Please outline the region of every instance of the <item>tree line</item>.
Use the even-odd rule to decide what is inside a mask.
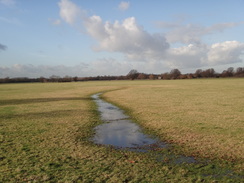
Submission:
[[[138,70],[132,70],[127,74],[126,79],[132,79],[130,80],[139,79],[151,79],[149,80],[158,79],[162,79],[166,80],[175,79],[185,79],[204,78],[217,78],[236,77],[244,77],[244,67],[239,67],[236,69],[232,68],[234,67],[230,67],[226,70],[225,70],[221,73],[216,72],[213,68],[205,69],[207,70],[198,69],[193,73],[182,74],[180,70],[178,69],[173,69],[169,72],[167,72],[160,74],[152,74],[140,73],[136,71]]]
[[[229,67],[229,68],[225,70],[221,73],[217,73],[213,68],[205,69],[207,70],[198,69],[193,73],[182,74],[179,69],[173,69],[169,72],[167,72],[160,74],[153,74],[141,73],[134,69],[130,71],[127,75],[115,76],[111,76],[103,75],[105,76],[85,77],[74,77],[68,76],[62,77],[54,75],[53,75],[48,78],[43,77],[35,78],[22,77],[10,78],[8,77],[4,78],[0,78],[0,83],[23,83],[44,82],[68,82],[89,81],[114,80],[143,80],[150,79],[148,80],[161,79],[165,80],[176,79],[184,79],[205,78],[217,78],[238,77],[244,77],[244,67],[239,67],[236,69],[232,68],[234,67]]]

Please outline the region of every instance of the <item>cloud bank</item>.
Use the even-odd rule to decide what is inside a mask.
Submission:
[[[27,77],[32,78],[45,77],[49,77],[53,75],[63,77],[68,76],[72,76],[72,77],[76,76],[83,77],[87,76],[110,75],[124,75],[128,73],[131,68],[131,65],[127,62],[117,62],[115,59],[111,58],[104,58],[94,61],[90,62],[89,64],[85,63],[80,63],[79,65],[71,66],[60,65],[56,66],[44,65],[38,65],[38,66],[30,64],[26,65],[20,64],[16,64],[9,67],[1,67],[0,65],[0,78],[4,78],[8,77],[12,78],[17,77]]]
[[[168,65],[172,68],[195,68],[207,66],[211,66],[222,65],[226,64],[242,62],[241,55],[243,55],[244,51],[244,43],[241,43],[237,41],[224,41],[226,42],[216,43],[211,45],[201,44],[191,44],[184,46],[176,48],[169,49],[168,52],[168,56],[166,60],[167,65]]]
[[[67,75],[74,76],[77,74],[77,76],[81,76],[80,75],[83,68],[84,70],[85,66],[77,65],[79,66],[70,67],[61,65],[57,66],[51,66],[43,65],[35,66],[30,64],[26,65],[18,64],[16,64],[9,67],[1,67],[0,65],[0,78],[11,77],[27,77],[31,78],[44,77],[49,77],[53,75],[59,76],[63,77]],[[78,72],[78,69],[82,69],[80,70]]]

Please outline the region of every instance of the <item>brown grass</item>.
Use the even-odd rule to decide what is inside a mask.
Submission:
[[[225,159],[238,162],[239,166],[243,163],[244,151],[243,135],[244,109],[244,84],[243,79],[211,79],[207,80],[194,80],[158,81],[154,81],[142,82],[140,86],[135,86],[122,90],[106,93],[105,96],[107,99],[120,105],[129,111],[132,116],[143,126],[153,131],[163,139],[182,145],[185,152],[194,156],[208,157],[212,159],[217,158]]]
[[[213,182],[219,178],[202,176],[205,170],[213,175],[211,166],[197,167],[201,165],[176,166],[154,161],[150,154],[137,153],[126,151],[118,151],[114,149],[96,145],[88,141],[93,134],[93,127],[101,123],[94,103],[90,98],[91,94],[102,91],[115,90],[105,94],[107,98],[130,110],[137,122],[156,133],[162,138],[166,138],[184,146],[184,150],[190,153],[198,152],[203,156],[205,151],[209,157],[218,157],[225,147],[231,145],[236,152],[225,152],[225,156],[230,157],[233,153],[233,160],[240,158],[243,142],[241,131],[243,130],[243,80],[192,80],[190,81],[125,81],[103,82],[64,83],[12,84],[0,85],[0,141],[1,145],[0,152],[0,182],[144,182]],[[227,96],[228,100],[217,100],[212,96],[213,106],[220,106],[221,111],[217,109],[218,117],[214,117],[214,112],[205,106],[209,100],[201,98],[211,92],[216,94],[222,92],[219,98]],[[219,151],[215,155],[211,148],[217,149],[217,142],[221,142]],[[199,101],[187,100],[196,97]],[[192,89],[199,91],[192,95]],[[223,178],[219,180],[232,179],[231,177]],[[216,119],[211,121],[209,115]],[[201,92],[206,89],[206,93]],[[209,153],[206,148],[210,149]]]

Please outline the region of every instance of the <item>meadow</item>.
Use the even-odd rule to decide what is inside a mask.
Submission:
[[[244,103],[244,79],[198,79],[194,80],[162,80],[81,82],[63,83],[5,84],[0,85],[0,140],[1,144],[0,159],[0,182],[217,182],[241,182],[243,177],[243,154],[244,150],[243,141]],[[90,140],[94,133],[93,128],[102,122],[99,118],[95,103],[90,97],[93,93],[104,92],[103,98],[121,107],[147,132],[173,145],[170,149],[157,152],[171,151],[170,153],[192,156],[199,160],[208,159],[208,163],[190,164],[171,164],[166,161],[156,161],[152,153],[141,153],[121,150],[94,144]]]

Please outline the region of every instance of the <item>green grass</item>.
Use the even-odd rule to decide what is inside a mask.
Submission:
[[[203,182],[213,182],[217,180],[222,182],[241,181],[241,176],[217,176],[220,171],[235,169],[240,172],[240,163],[243,147],[243,79],[234,79],[232,80],[198,80],[176,81],[124,81],[102,82],[56,83],[10,84],[0,85],[0,141],[1,145],[0,158],[0,182]],[[177,148],[171,150],[189,153],[199,153],[199,156],[204,155],[198,148],[220,148],[219,152],[215,153],[211,152],[206,155],[215,160],[207,164],[189,165],[176,165],[165,162],[155,161],[155,153],[138,153],[127,151],[119,151],[112,148],[96,145],[90,142],[89,138],[94,134],[93,127],[101,123],[94,102],[90,99],[90,95],[102,91],[109,91],[104,96],[109,100],[125,108],[138,122],[152,133],[175,143]],[[224,163],[219,160],[219,153],[227,149],[226,145],[233,144],[233,152],[224,154],[228,161]],[[213,107],[207,107],[210,95]],[[205,143],[206,139],[211,138],[210,147]],[[220,108],[215,112],[211,110],[216,107]],[[219,117],[214,117],[217,111]],[[223,142],[217,147],[217,142]],[[207,136],[203,140],[199,137]],[[193,136],[195,140],[191,144]],[[180,107],[175,107],[177,103]]]

